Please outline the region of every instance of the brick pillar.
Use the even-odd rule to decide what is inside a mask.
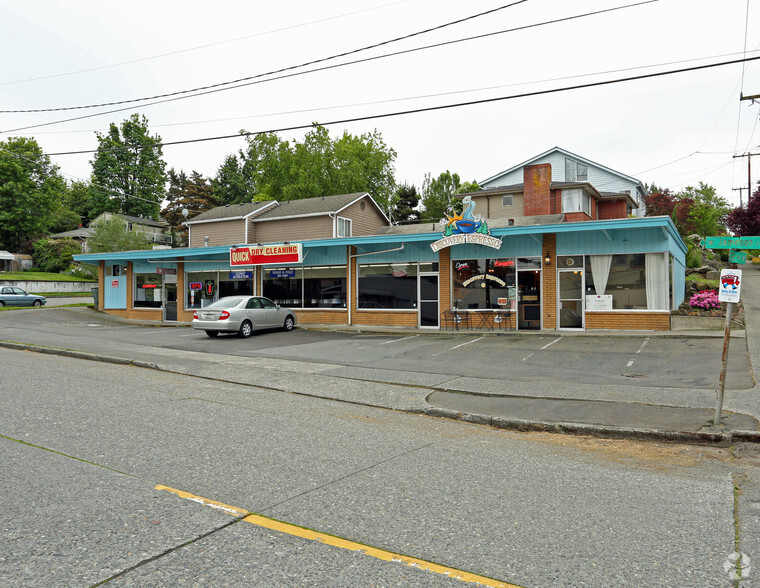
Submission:
[[[551,200],[550,196],[551,178],[551,166],[549,163],[526,166],[523,171],[524,175],[524,216],[528,216],[552,214]]]
[[[439,249],[439,308],[441,313],[452,308],[451,293],[451,271],[450,248]]]
[[[543,283],[542,296],[543,329],[548,330],[556,330],[557,326],[557,285],[556,234],[544,234],[543,241],[542,262],[543,266],[542,279]],[[544,261],[547,253],[551,259],[551,265],[546,265]]]
[[[353,246],[347,246],[347,255],[350,278],[350,282],[349,286],[350,290],[350,294],[348,303],[350,310],[349,316],[351,317],[349,324],[354,324],[354,314],[357,310],[358,304],[358,267],[357,258],[351,256],[356,253],[356,248]]]

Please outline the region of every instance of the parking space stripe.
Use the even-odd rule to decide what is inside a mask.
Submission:
[[[479,338],[460,344],[443,351],[436,353],[432,354],[432,356],[436,356],[446,352],[451,351],[478,341],[483,339],[486,337],[479,337]]]
[[[490,588],[522,588],[517,585],[497,580],[424,560],[395,553],[291,524],[260,515],[232,506],[162,485],[157,485],[154,489],[170,492],[182,498],[238,516],[245,516],[241,521],[260,527],[308,540],[316,541],[337,548],[360,552],[364,554],[387,562],[396,563],[422,570],[443,575],[456,580]]]

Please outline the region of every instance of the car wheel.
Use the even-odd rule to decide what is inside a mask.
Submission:
[[[285,331],[292,331],[294,327],[294,318],[291,316],[287,316],[284,322],[283,327]]]
[[[245,338],[250,337],[253,331],[253,325],[248,321],[244,321],[241,325],[238,333],[240,337]]]
[[[4,301],[0,301],[0,307],[1,307],[5,306],[5,302]]]
[[[206,330],[205,332],[207,336],[213,338],[217,336],[218,336],[219,332],[218,331],[210,330]]]
[[[42,306],[41,305],[41,301],[39,300],[34,300],[33,305],[33,306],[38,307]]]

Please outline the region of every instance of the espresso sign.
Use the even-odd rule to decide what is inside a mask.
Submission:
[[[230,249],[230,266],[246,266],[289,263],[301,263],[303,258],[301,242],[294,244],[277,244],[256,246],[236,247]]]

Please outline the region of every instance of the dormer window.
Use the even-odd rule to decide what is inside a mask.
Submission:
[[[565,181],[588,181],[588,166],[584,164],[568,158],[565,158]]]

